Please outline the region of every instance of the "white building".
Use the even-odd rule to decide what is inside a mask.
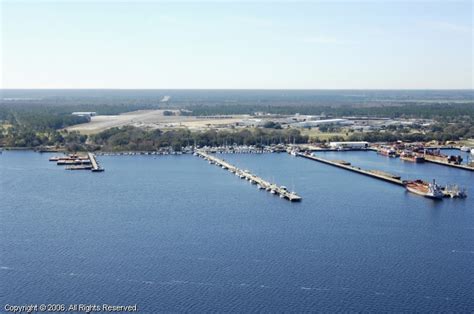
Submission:
[[[354,142],[330,142],[329,145],[331,148],[336,149],[366,149],[369,147],[369,143],[365,141],[356,141]]]
[[[318,127],[324,125],[334,124],[339,125],[352,125],[353,123],[352,121],[345,119],[327,119],[323,120],[311,120],[292,124],[292,126],[305,128],[314,127]]]
[[[95,112],[73,112],[72,115],[79,116],[86,116],[91,117],[97,115],[97,113]]]

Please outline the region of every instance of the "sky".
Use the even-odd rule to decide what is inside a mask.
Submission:
[[[1,71],[0,84],[2,88],[47,88],[222,89],[473,89],[473,1],[305,1],[239,1],[188,2],[144,1],[43,1],[0,0],[1,18]]]

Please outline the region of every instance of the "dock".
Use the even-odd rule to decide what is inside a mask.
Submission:
[[[366,170],[350,165],[350,163],[342,161],[333,161],[314,156],[314,155],[302,153],[297,153],[297,156],[303,157],[312,160],[343,169],[358,173],[367,176],[371,177],[388,182],[394,184],[402,186],[404,185],[400,177],[387,173],[376,170]]]
[[[276,185],[265,180],[247,170],[242,170],[225,161],[207,153],[200,150],[195,152],[195,155],[200,157],[206,160],[211,164],[217,165],[223,169],[235,174],[237,176],[241,178],[251,182],[253,184],[257,185],[258,188],[267,191],[291,202],[297,202],[302,200],[302,197],[293,192],[288,191],[285,187]]]
[[[424,157],[426,162],[429,162],[441,165],[452,167],[456,168],[470,171],[474,171],[474,167],[464,164],[459,164],[451,163],[446,161],[442,161],[434,158],[430,158],[430,155],[425,154]]]
[[[93,172],[101,172],[105,169],[101,167],[97,161],[95,154],[91,153],[87,153],[87,155],[70,154],[68,155],[56,156],[49,158],[49,161],[54,162],[59,166],[66,166],[65,169],[68,170],[89,170]]]
[[[94,172],[100,172],[105,171],[103,170],[105,169],[101,168],[96,159],[96,156],[92,153],[89,152],[88,155],[89,159],[91,163],[92,167],[91,171]]]

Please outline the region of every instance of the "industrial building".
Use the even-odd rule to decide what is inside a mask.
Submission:
[[[344,150],[347,149],[366,149],[369,147],[369,143],[365,141],[356,141],[352,142],[330,142],[329,145],[332,149]]]
[[[79,116],[83,116],[90,117],[95,116],[98,114],[95,112],[73,112],[72,115]]]
[[[300,122],[292,124],[292,126],[297,127],[305,128],[314,127],[318,127],[324,125],[328,125],[332,124],[339,125],[352,125],[353,123],[352,121],[345,119],[327,119],[323,120],[310,120],[302,122]]]

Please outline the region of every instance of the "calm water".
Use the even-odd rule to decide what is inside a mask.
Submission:
[[[219,155],[235,164],[296,190],[304,198],[302,203],[290,203],[263,191],[227,172],[193,156],[168,156],[98,157],[107,171],[103,173],[69,172],[47,161],[50,155],[30,152],[4,152],[0,157],[0,253],[0,304],[53,303],[137,304],[143,312],[172,311],[349,311],[473,311],[474,304],[474,173],[431,164],[414,164],[382,157],[370,152],[325,153],[327,158],[344,159],[364,168],[385,170],[410,178],[438,179],[442,183],[458,183],[469,188],[471,195],[465,200],[445,200],[438,202],[409,194],[399,187],[312,161],[283,154],[249,155]]]

